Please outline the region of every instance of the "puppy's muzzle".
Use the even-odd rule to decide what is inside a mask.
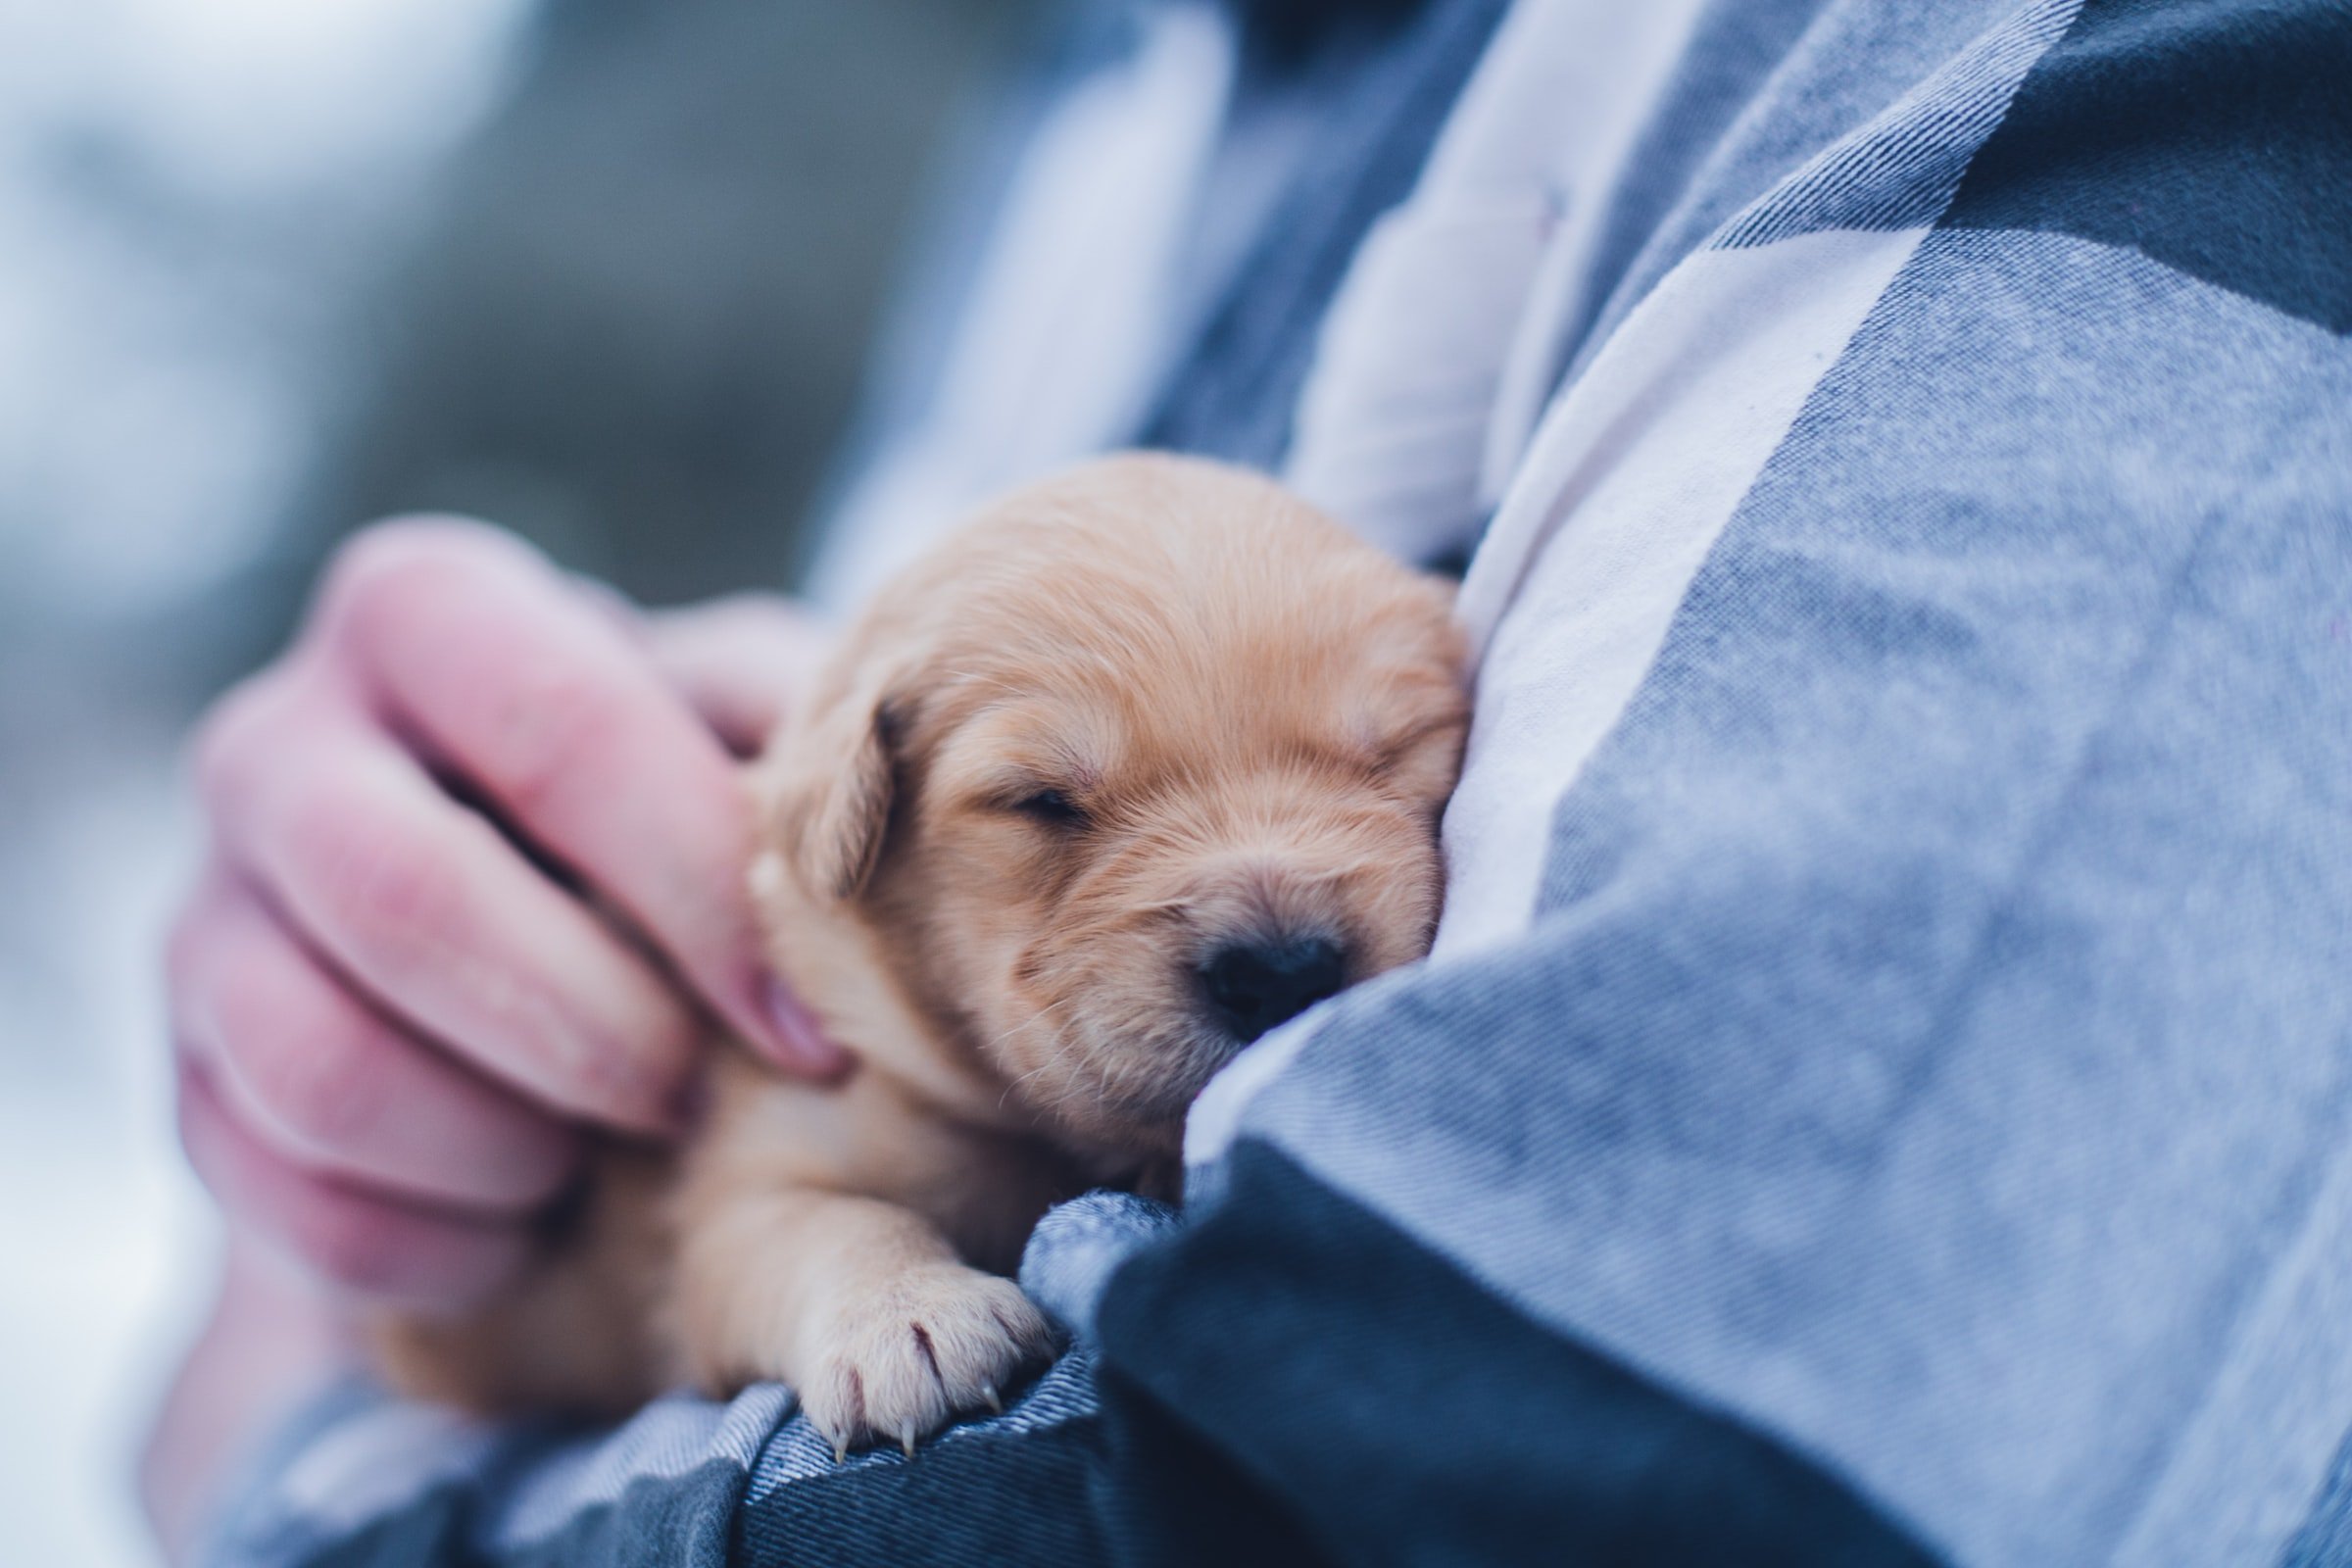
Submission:
[[[1244,1044],[1248,1043],[1342,990],[1347,982],[1347,952],[1339,942],[1323,934],[1286,934],[1268,939],[1249,939],[1220,946],[1205,956],[1195,969],[1201,995],[1212,1019]]]

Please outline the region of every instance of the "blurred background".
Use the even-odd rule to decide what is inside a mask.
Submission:
[[[172,1137],[157,961],[166,918],[197,849],[176,751],[204,701],[282,642],[311,573],[343,531],[387,511],[451,508],[498,519],[653,603],[788,580],[913,216],[1033,24],[1031,0],[0,0],[0,1514],[5,1561],[67,1568],[147,1561],[128,1478],[138,1434],[208,1279],[213,1234]]]

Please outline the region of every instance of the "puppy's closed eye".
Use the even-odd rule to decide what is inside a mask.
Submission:
[[[1039,824],[1062,832],[1074,832],[1089,825],[1090,819],[1085,809],[1060,789],[1043,788],[1017,796],[1006,804],[1010,810]]]

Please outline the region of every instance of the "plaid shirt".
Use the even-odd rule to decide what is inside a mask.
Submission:
[[[1576,1562],[2352,1563],[2352,10],[2339,0],[1727,0],[1696,9],[1606,178],[1581,196],[1550,390],[1497,491],[1441,519],[1477,535],[1462,604],[1481,647],[1477,733],[1447,831],[1452,882],[1437,956],[1321,1007],[1245,1054],[1194,1109],[1186,1216],[1102,1194],[1048,1216],[1022,1281],[1073,1333],[1073,1349],[1003,1416],[837,1465],[780,1389],[657,1403],[614,1432],[474,1428],[352,1388],[325,1398],[256,1464],[214,1538],[213,1564]],[[1311,174],[1172,378],[1148,436],[1270,464],[1315,439],[1316,321],[1344,317],[1364,233],[1407,194],[1465,74],[1501,70],[1526,0],[1479,65],[1498,4],[1433,0],[1335,93]],[[1621,0],[1561,0],[1607,49]]]

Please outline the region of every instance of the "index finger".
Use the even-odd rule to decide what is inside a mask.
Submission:
[[[739,1033],[783,1065],[815,1075],[837,1070],[844,1059],[782,996],[763,963],[746,882],[753,824],[737,766],[721,743],[669,688],[625,631],[525,546],[486,528],[459,523],[408,523],[381,528],[348,550],[323,604],[319,629],[394,722],[493,804],[510,824],[612,903],[660,949],[686,983]]]

